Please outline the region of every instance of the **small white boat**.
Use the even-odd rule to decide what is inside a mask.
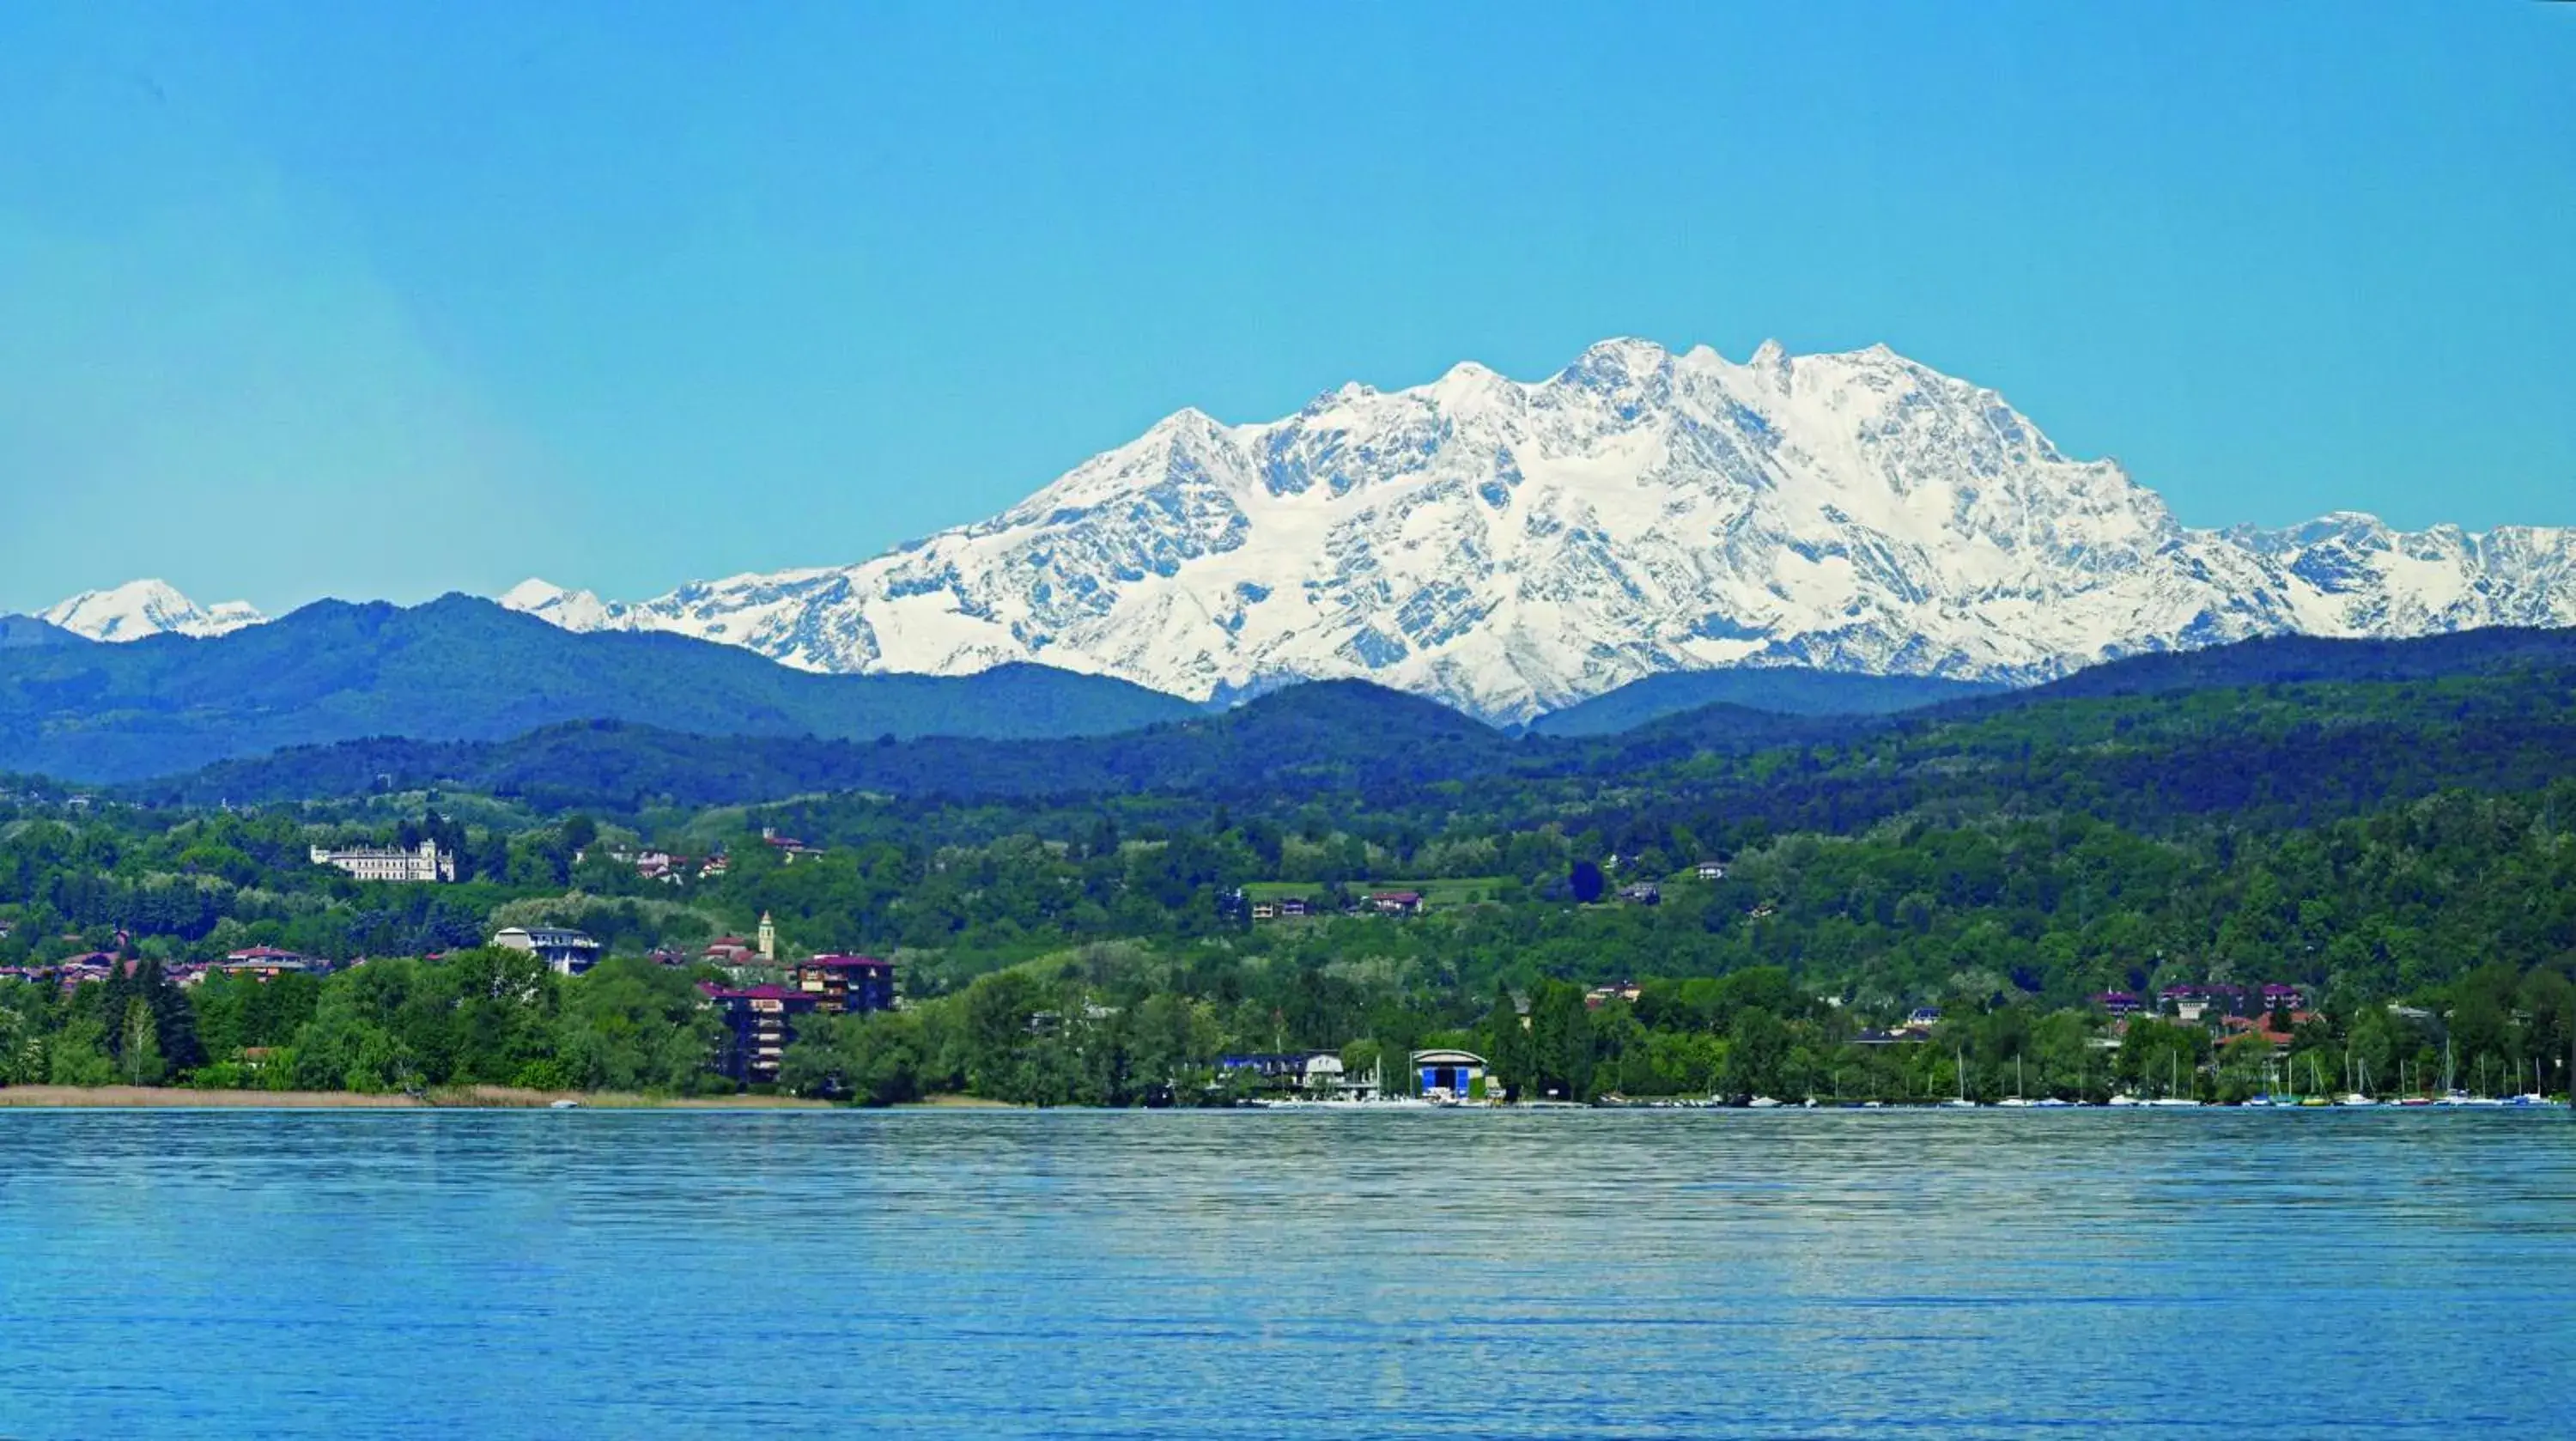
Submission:
[[[1781,1107],[1783,1103],[1778,1099],[1766,1096],[1755,1096],[1749,1101],[1748,1106],[1753,1109],[1768,1109]]]
[[[2137,1098],[2126,1093],[2116,1093],[2109,1098],[2107,1105],[2114,1107],[2135,1107],[2144,1104]]]
[[[550,1103],[549,1109],[560,1110],[579,1109],[581,1103],[575,1099],[557,1099]]]
[[[2336,1103],[2340,1106],[2351,1107],[2377,1107],[2380,1103],[2365,1095],[2355,1092],[2346,1094]]]

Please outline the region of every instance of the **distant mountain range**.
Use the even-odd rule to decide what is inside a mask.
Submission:
[[[1189,700],[1225,703],[1299,681],[1362,677],[1500,723],[1612,726],[1764,680],[1658,685],[1585,715],[1575,708],[1655,676],[1772,668],[1997,685],[2040,683],[2103,660],[2282,634],[2394,638],[2486,627],[2576,624],[2576,529],[2398,530],[2348,513],[2284,530],[2188,530],[2113,461],[2071,459],[1998,395],[1885,350],[1794,357],[1767,344],[1746,362],[1615,339],[1534,384],[1463,364],[1432,384],[1388,393],[1349,384],[1277,422],[1230,426],[1188,409],[1079,466],[1007,512],[850,566],[737,576],[629,604],[531,579],[499,603],[574,632],[664,632],[745,648],[803,671],[964,676],[1016,661],[1117,678]],[[245,604],[201,608],[157,581],[66,600],[43,618],[92,639],[220,633],[259,622]]]
[[[1885,350],[1794,357],[1767,344],[1745,362],[1616,339],[1535,384],[1463,364],[1432,384],[1389,393],[1349,384],[1277,422],[1230,426],[1188,409],[1080,466],[1005,513],[849,566],[736,576],[625,604],[531,580],[503,602],[574,629],[665,630],[745,646],[804,669],[962,673],[1017,659],[1118,676],[1193,699],[1239,697],[1298,680],[1361,676],[1501,722],[1521,722],[1658,673],[1765,664],[2028,685],[2109,658],[2285,633],[2394,637],[2486,626],[2576,623],[2576,530],[2400,531],[2351,513],[2280,531],[2188,529],[2113,461],[2072,459],[1998,395]]]
[[[477,599],[453,596],[415,608],[321,602],[273,622],[202,639],[169,633],[123,645],[86,644],[59,628],[21,621],[7,631],[42,643],[0,647],[0,769],[96,782],[164,775],[290,746],[385,735],[428,741],[499,740],[559,721],[623,720],[701,734],[866,739],[942,734],[1006,738],[1119,732],[1198,713],[1192,704],[1114,679],[1014,664],[966,677],[814,675],[779,666],[745,651],[669,635],[577,635]]]
[[[243,601],[227,602],[201,607],[163,580],[136,580],[108,590],[85,591],[46,609],[37,619],[86,639],[110,642],[135,641],[162,634],[209,638],[267,622],[267,617]]]

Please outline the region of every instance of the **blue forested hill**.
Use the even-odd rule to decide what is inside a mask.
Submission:
[[[1064,697],[1120,699],[1119,684],[1021,668],[960,681],[836,680],[784,671],[756,658],[662,637],[564,638],[641,642],[692,659],[745,663],[773,697],[846,689],[877,706],[833,716],[673,685],[676,673],[638,684],[655,704],[587,709],[555,688],[528,727],[498,736],[508,699],[439,697],[438,724],[407,737],[334,739],[173,775],[135,790],[147,798],[203,802],[314,799],[431,785],[514,794],[561,805],[731,804],[836,790],[967,797],[1083,796],[1157,791],[1293,804],[1300,795],[1474,784],[1487,779],[1704,773],[1721,760],[1765,810],[1793,809],[1809,825],[1889,812],[1960,774],[2050,793],[2096,783],[2150,789],[2168,807],[2201,811],[2237,782],[2268,784],[2277,800],[2294,777],[2333,795],[2336,806],[2414,774],[2517,775],[2564,744],[2567,675],[2576,673],[2576,634],[2491,631],[2397,643],[2260,642],[2194,655],[2121,661],[2050,686],[1887,715],[1789,715],[1730,704],[1705,705],[1603,736],[1506,735],[1429,701],[1354,681],[1293,686],[1218,715],[1147,693],[1133,710],[1098,704],[1071,715]],[[313,687],[288,675],[265,693],[284,698]],[[930,701],[893,716],[886,697]],[[346,690],[324,692],[324,708],[352,703]],[[3,753],[0,768],[47,769]],[[123,736],[155,718],[128,717]],[[355,698],[387,694],[381,679]]]
[[[722,736],[611,722],[564,723],[500,742],[351,741],[220,763],[196,773],[133,787],[134,795],[160,802],[240,803],[356,795],[375,789],[458,788],[515,795],[561,805],[728,804],[813,792],[859,790],[980,797],[1069,796],[1166,791],[1288,796],[1327,791],[1365,791],[1503,772],[1525,751],[1509,737],[1431,701],[1355,681],[1311,683],[1271,693],[1234,710],[1112,735],[1034,739],[946,736],[863,742],[799,736]]]
[[[1405,813],[1428,827],[1460,814],[1653,814],[1670,807],[1719,812],[1741,827],[1848,834],[1908,813],[2034,814],[2076,810],[2148,831],[2222,814],[2258,824],[2306,825],[2448,786],[2488,791],[2530,790],[2576,768],[2576,667],[2485,669],[2429,678],[2256,684],[2024,701],[1990,712],[1869,717],[1787,717],[1726,706],[1708,707],[1605,738],[1509,737],[1430,702],[1350,681],[1280,690],[1231,712],[1109,736],[1022,740],[939,737],[869,744],[795,737],[710,737],[621,724],[565,724],[496,743],[364,741],[300,749],[130,788],[146,802],[326,800],[384,790],[462,789],[521,798],[547,810],[589,808],[618,813],[861,792],[919,805],[1094,807],[1141,795],[1172,798],[1183,812],[1221,804],[1244,814]]]
[[[2141,655],[2090,667],[2050,683],[1998,696],[1950,702],[1949,712],[1985,712],[2053,700],[2151,694],[2192,689],[2329,682],[2418,680],[2523,669],[2576,667],[2576,629],[2499,627],[2395,640],[2351,639],[2287,636],[2256,639],[2205,649]]]
[[[44,647],[87,646],[95,643],[80,635],[53,625],[37,617],[20,614],[0,615],[0,650],[12,650]]]
[[[165,635],[125,645],[27,645],[0,652],[0,768],[100,783],[166,775],[286,747],[386,736],[428,741],[494,741],[567,721],[612,720],[703,734],[867,739],[945,734],[1021,738],[1121,732],[1198,713],[1190,703],[1117,680],[1018,664],[968,677],[824,676],[793,670],[741,649],[660,634],[574,634],[479,599],[453,595],[418,607],[321,602],[274,622],[210,640]]]
[[[1671,673],[1643,678],[1596,697],[1537,718],[1527,727],[1532,733],[1568,737],[1616,734],[1671,716],[1718,705],[1781,715],[1806,716],[1886,714],[1996,692],[2003,688],[1988,683],[1931,677],[1866,675],[1789,667],[1743,667]]]

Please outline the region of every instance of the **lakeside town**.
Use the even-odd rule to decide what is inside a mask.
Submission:
[[[2060,1044],[1996,1043],[1929,1004],[1874,1009],[1839,995],[1767,997],[1760,1018],[1777,1025],[1787,1011],[1816,1038],[1805,1063],[1713,1071],[1706,1086],[1639,1084],[1635,1067],[1546,1065],[1535,1055],[1544,1033],[1564,1045],[1566,1003],[1580,996],[1574,1027],[1593,1037],[1635,1028],[1689,987],[1723,984],[1619,981],[1583,987],[1504,988],[1483,1023],[1394,1048],[1366,1037],[1332,1048],[1224,1048],[1213,1035],[1170,1056],[1164,1075],[1133,1078],[1129,1102],[1287,1109],[1378,1107],[2004,1108],[2527,1108],[2554,1104],[2566,1070],[2537,1055],[2506,1068],[2484,1049],[2463,1069],[2444,1014],[2390,1001],[2365,1021],[2412,1044],[2355,1048],[2352,1017],[2337,1025],[2300,984],[2179,982],[2146,991],[2102,990],[2057,1016]],[[859,1094],[820,1042],[847,1040],[872,1019],[905,1024],[921,1000],[899,981],[896,960],[858,953],[790,949],[765,910],[749,935],[720,934],[693,946],[655,945],[628,959],[682,982],[704,1049],[697,1088],[848,1099]],[[361,956],[330,959],[263,942],[202,959],[149,957],[120,929],[105,947],[0,965],[0,983],[40,988],[71,1009],[93,988],[200,995],[206,986],[314,987],[387,963]],[[1346,922],[1406,925],[1443,910],[1486,904],[1480,883],[1441,882],[1419,887],[1240,887],[1224,900],[1252,928]],[[458,884],[458,854],[425,837],[405,845],[309,845],[305,863],[369,887],[442,888]],[[1000,1017],[1033,1047],[1077,1050],[1123,1025],[1125,1008],[1082,986],[1062,997],[1031,987],[1020,1009]],[[481,937],[481,950],[519,956],[558,985],[577,985],[610,958],[609,946],[574,924],[505,924]],[[706,886],[731,872],[728,852],[693,858],[648,846],[600,846],[600,857],[646,886]],[[280,1036],[209,1060],[197,1078],[260,1089],[286,1080]],[[1600,907],[1660,907],[1667,885],[1713,885],[1728,879],[1727,864],[1709,859],[1669,877],[1600,886]],[[830,853],[767,827],[759,835],[763,864],[784,870]],[[1729,1029],[1720,1044],[1749,1050],[1756,1039]],[[449,956],[434,951],[400,962],[439,965]]]

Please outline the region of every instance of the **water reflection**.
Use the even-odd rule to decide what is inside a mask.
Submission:
[[[0,1112],[0,1435],[77,1436],[325,1430],[350,1435],[1022,1434],[1845,1435],[1895,1426],[1968,1435],[2219,1428],[2238,1434],[2563,1428],[2576,1403],[2564,1356],[2576,1325],[2576,1126],[2546,1115],[1901,1114],[175,1113]]]

